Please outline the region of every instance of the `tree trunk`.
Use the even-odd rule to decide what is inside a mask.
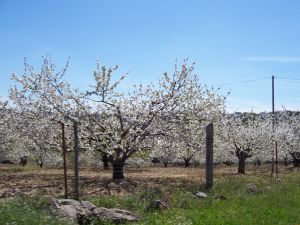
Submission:
[[[168,162],[163,162],[164,167],[168,167]]]
[[[102,159],[103,165],[104,170],[108,170],[109,168],[109,160],[107,154],[103,154],[101,155]]]
[[[36,161],[36,162],[39,166],[41,169],[43,166],[43,161],[37,160]]]
[[[116,161],[118,162],[114,162],[112,163],[113,169],[113,179],[115,180],[124,179],[124,174],[123,170],[124,166],[124,162],[122,162]]]
[[[245,163],[246,159],[242,157],[239,157],[238,160],[238,174],[245,174]]]
[[[184,165],[185,168],[189,167],[190,163],[190,159],[186,158],[184,158],[185,167]]]

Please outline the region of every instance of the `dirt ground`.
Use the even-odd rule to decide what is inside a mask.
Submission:
[[[188,168],[176,167],[149,167],[145,168],[126,168],[124,171],[125,179],[115,183],[111,178],[111,171],[106,171],[100,168],[81,168],[80,175],[80,183],[82,195],[94,196],[109,195],[126,195],[142,191],[154,187],[179,187],[189,185],[203,185],[205,182],[205,169],[200,167],[192,167]],[[0,198],[5,198],[12,197],[20,193],[29,194],[40,193],[44,195],[56,197],[64,195],[63,168],[40,168],[34,165],[28,165],[24,167],[17,165],[0,165]],[[236,175],[237,165],[230,166],[216,165],[214,169],[215,179],[225,176],[232,175]],[[258,168],[251,165],[247,165],[246,170],[247,174],[255,173],[269,175],[271,170],[271,165],[267,164]],[[72,193],[73,181],[73,173],[71,167],[68,170],[68,185],[69,193]],[[279,173],[285,173],[291,170],[289,168],[279,165]]]

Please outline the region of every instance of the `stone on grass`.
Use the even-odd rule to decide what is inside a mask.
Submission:
[[[126,210],[115,208],[107,209],[109,208],[100,207],[102,208],[96,208],[94,212],[95,217],[99,219],[107,220],[111,220],[118,223],[123,222],[129,221],[133,222],[134,221],[138,221],[138,217],[132,213]]]
[[[258,191],[257,186],[255,184],[251,183],[250,183],[248,184],[247,185],[247,192],[252,193],[257,193]]]
[[[200,192],[200,191],[196,193],[196,196],[202,198],[207,198],[207,194],[203,192]]]
[[[85,211],[94,211],[97,207],[95,205],[88,201],[81,201],[81,205],[84,210],[85,208]]]
[[[128,211],[115,208],[110,209],[101,207],[102,208],[98,208],[94,205],[88,201],[84,201],[80,202],[75,200],[69,199],[54,199],[54,213],[59,216],[65,218],[70,219],[75,222],[81,225],[86,224],[90,224],[94,219],[103,220],[108,220],[117,223],[129,221],[130,222],[137,221],[138,217],[132,213]]]
[[[77,215],[80,214],[85,214],[86,212],[81,205],[81,203],[75,200],[71,199],[55,199],[54,202],[54,213],[62,217],[71,219],[75,221],[77,220]]]
[[[160,210],[167,209],[167,205],[166,203],[161,201],[162,200],[155,200],[151,202],[150,202],[149,206],[146,207],[145,211],[156,210]]]

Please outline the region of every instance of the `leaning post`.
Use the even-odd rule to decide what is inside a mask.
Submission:
[[[208,189],[212,187],[213,185],[213,123],[210,123],[206,128],[206,189]]]

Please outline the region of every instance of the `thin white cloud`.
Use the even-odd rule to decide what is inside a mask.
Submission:
[[[258,62],[281,62],[283,63],[288,62],[300,62],[300,57],[296,57],[282,56],[249,56],[245,57],[240,58],[245,61]]]

